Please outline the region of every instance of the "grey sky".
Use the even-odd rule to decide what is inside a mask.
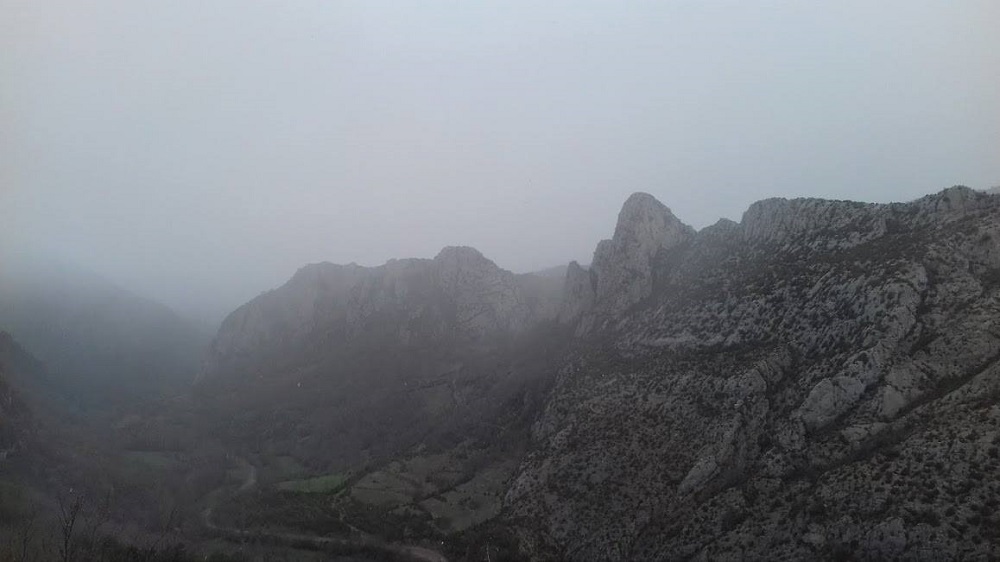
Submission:
[[[649,191],[699,229],[722,217],[737,219],[752,201],[769,196],[816,196],[877,201],[905,200],[958,183],[984,188],[1000,181],[1000,1],[810,2],[354,2],[0,0],[0,235],[5,251],[51,251],[186,312],[201,308],[210,317],[284,281],[303,263],[325,260],[375,265],[391,257],[431,257],[445,244],[471,244],[509,270],[526,271],[576,259],[587,263],[598,239],[610,235],[620,203],[633,191]]]

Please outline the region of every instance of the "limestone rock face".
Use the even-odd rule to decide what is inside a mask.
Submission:
[[[930,196],[925,197],[918,201],[917,205],[922,213],[944,217],[959,215],[963,215],[973,210],[992,207],[993,203],[981,193],[963,186],[956,186]]]
[[[1000,197],[959,186],[907,203],[873,204],[813,199],[772,199],[752,204],[739,224],[725,221],[693,234],[641,195],[623,211],[614,238],[598,244],[592,269],[567,272],[565,318],[586,327],[559,373],[544,410],[533,426],[534,448],[521,465],[505,496],[504,523],[514,529],[523,551],[538,559],[655,560],[887,558],[955,559],[979,557],[1000,546],[990,517],[960,519],[970,505],[1000,501],[987,476],[1000,467],[1000,336]],[[939,531],[958,521],[982,540],[977,544]]]
[[[596,278],[590,271],[583,268],[577,262],[572,261],[567,269],[563,293],[562,306],[560,312],[560,320],[567,322],[573,322],[578,320],[587,312],[592,310],[596,296]]]
[[[434,260],[438,283],[445,294],[454,296],[457,308],[455,321],[459,330],[477,335],[481,335],[493,332],[522,332],[538,319],[527,303],[527,297],[513,274],[498,267],[475,249],[467,247],[450,247],[442,250]]]
[[[792,242],[802,243],[805,236],[813,244],[822,244],[829,249],[850,247],[882,236],[885,232],[885,226],[877,213],[871,213],[874,205],[850,202],[815,199],[779,199],[766,200],[755,203],[745,212],[741,225],[747,241],[781,244]],[[825,236],[833,233],[842,234],[831,239]]]
[[[617,315],[652,294],[654,280],[653,273],[656,260],[661,253],[689,241],[694,235],[694,230],[677,219],[669,209],[647,193],[635,193],[628,198],[620,212],[613,237],[598,244],[590,271],[593,287],[593,294],[586,290],[586,286],[578,272],[572,272],[575,278],[567,279],[567,317],[576,317],[586,310],[605,315]]]
[[[841,376],[823,379],[812,389],[800,408],[800,414],[807,429],[815,430],[823,428],[856,403],[866,389],[865,384],[859,379]]]
[[[538,278],[533,283],[498,267],[475,249],[467,247],[446,247],[433,259],[392,260],[381,266],[369,268],[356,265],[314,264],[302,268],[281,288],[265,293],[233,312],[223,323],[213,343],[203,370],[202,378],[247,368],[259,370],[262,365],[271,365],[275,357],[286,357],[293,361],[326,348],[367,340],[411,344],[476,339],[504,334],[518,334],[540,322],[555,317],[557,295],[541,295]]]

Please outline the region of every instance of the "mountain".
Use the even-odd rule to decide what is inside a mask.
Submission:
[[[610,560],[741,559],[944,559],[984,557],[999,546],[1000,408],[1000,198],[958,186],[910,203],[882,205],[812,199],[771,199],[752,204],[739,224],[728,220],[694,233],[648,195],[632,196],[621,213],[613,238],[598,245],[591,270],[569,269],[562,317],[579,334],[531,431],[533,448],[508,486],[497,528],[512,533],[520,556],[538,559]]]
[[[23,392],[25,385],[37,384],[43,367],[18,345],[8,333],[0,331],[0,520],[9,525],[30,516],[27,486],[31,473],[40,473],[38,461],[38,445],[45,439],[39,436],[37,420]]]
[[[226,319],[209,350],[197,389],[209,431],[262,473],[265,491],[233,502],[265,521],[301,532],[335,532],[344,525],[397,540],[432,539],[460,559],[678,560],[753,559],[983,559],[1000,547],[1000,403],[1000,196],[956,186],[908,203],[879,204],[813,199],[769,199],[752,204],[739,223],[725,220],[696,232],[651,195],[636,193],[625,202],[612,237],[598,244],[590,268],[571,262],[562,277],[510,274],[471,248],[446,248],[434,259],[395,260],[376,268],[315,264],[299,270],[288,283],[242,306]],[[290,492],[336,483],[321,500]],[[311,509],[320,519],[293,516]]]
[[[451,247],[443,249],[433,260],[419,259],[393,260],[380,267],[368,268],[355,265],[314,264],[301,269],[281,288],[261,295],[226,318],[211,346],[204,376],[214,377],[237,371],[246,376],[248,367],[282,368],[285,364],[299,366],[318,360],[333,346],[345,347],[372,340],[402,344],[439,344],[480,340],[488,337],[521,333],[536,323],[554,315],[555,303],[546,303],[542,283],[528,283],[529,276],[518,276],[501,269],[473,248]]]
[[[371,458],[385,458],[418,444],[451,443],[465,435],[481,433],[512,408],[530,408],[533,386],[545,384],[538,371],[552,359],[541,351],[559,339],[548,332],[541,336],[540,327],[554,323],[560,303],[561,278],[511,274],[470,247],[447,247],[432,259],[394,260],[375,268],[324,263],[302,267],[285,285],[256,298],[227,316],[209,349],[198,386],[206,408],[219,423],[217,431],[238,443],[267,443],[268,447],[318,467],[348,467]]]
[[[6,260],[0,274],[0,326],[7,330],[26,348],[43,362],[57,382],[51,390],[63,393],[79,403],[94,407],[175,393],[189,386],[197,371],[201,352],[208,338],[165,306],[138,296],[80,268],[50,260]]]

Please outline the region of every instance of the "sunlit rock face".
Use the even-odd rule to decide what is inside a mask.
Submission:
[[[505,523],[515,530],[524,557],[591,560],[907,558],[956,559],[985,556],[998,546],[995,511],[969,518],[979,507],[1000,501],[1000,490],[989,476],[1000,470],[1000,197],[957,186],[909,203],[873,204],[812,199],[772,199],[753,204],[738,224],[726,220],[694,234],[644,195],[626,203],[613,239],[599,244],[591,270],[569,269],[562,320],[580,326],[578,346],[562,367],[544,411],[533,426],[534,449],[514,477],[505,498]]]

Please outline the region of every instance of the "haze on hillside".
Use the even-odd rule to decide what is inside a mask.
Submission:
[[[282,284],[300,265],[320,261],[374,265],[395,257],[433,257],[444,245],[472,245],[506,269],[526,272],[576,260],[589,263],[595,242],[613,230],[615,209],[634,191],[650,192],[698,229],[726,216],[736,220],[752,201],[771,196],[808,196],[875,201],[908,200],[957,183],[985,189],[1000,182],[1000,34],[1000,5],[991,0],[956,2],[719,3],[455,2],[174,2],[160,3],[2,0],[0,9],[0,244],[3,256],[45,254],[81,264],[125,287],[212,322],[258,293]]]

